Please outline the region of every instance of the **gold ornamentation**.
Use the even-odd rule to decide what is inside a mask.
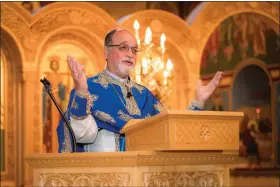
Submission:
[[[235,123],[223,121],[225,122],[215,122],[214,120],[212,125],[210,121],[205,122],[202,120],[189,120],[176,124],[176,143],[183,144],[204,144],[206,140],[208,143],[227,144],[231,144],[235,142],[236,138],[234,135],[235,134],[233,128],[230,128],[235,125],[233,124]],[[210,128],[209,126],[211,126],[211,130]]]
[[[205,107],[197,102],[198,101],[193,100],[189,106],[188,105],[187,110],[194,110],[195,108],[202,109]]]
[[[33,50],[30,52],[30,45],[28,44],[33,44],[34,42],[34,38],[37,38],[35,33],[34,37],[30,37],[28,35],[32,34],[27,25],[22,18],[23,17],[18,16],[19,14],[15,12],[11,9],[5,3],[1,3],[1,24],[5,25],[8,29],[12,31],[14,35],[18,38],[22,46],[24,47],[25,51],[25,57],[28,56],[28,59],[31,60],[30,56],[36,56],[33,54],[37,54],[34,51],[37,48],[33,46]],[[31,53],[32,51],[35,53]]]
[[[123,96],[124,99],[126,103],[123,103],[125,106],[130,115],[141,115],[141,112],[134,98],[134,97],[127,98],[126,96],[128,91],[127,87],[126,86],[130,87],[128,86],[136,85],[132,83],[128,84],[120,82],[117,80],[109,76],[104,72],[103,72],[98,76],[103,78],[100,78],[99,82],[103,87],[106,86],[107,88],[109,83],[114,84],[120,86]],[[117,91],[118,90],[115,90],[116,94],[120,97],[121,102],[123,102],[122,98],[120,96]],[[137,88],[140,89],[140,87]],[[115,89],[114,87],[112,88]]]
[[[89,97],[87,96],[91,94],[88,92],[85,94],[77,93],[79,92],[75,91],[75,95],[76,95],[82,98],[87,99]]]
[[[129,81],[128,85],[130,88],[134,88],[132,87],[136,88],[142,95],[142,91],[144,90],[144,87],[138,84],[131,80],[132,81]]]
[[[75,99],[75,95],[74,97],[71,105],[71,108],[76,109],[80,108],[79,107]]]
[[[115,150],[116,152],[120,152],[120,134],[118,134],[114,133],[115,146]]]
[[[67,129],[65,122],[63,127],[64,129],[64,140],[62,144],[62,148],[61,152],[66,153],[70,153],[72,150],[70,140],[69,132],[68,131],[68,127]]]
[[[224,171],[218,170],[219,171],[216,170],[212,171],[195,171],[173,172],[144,172],[143,174],[144,186],[149,187],[166,186],[164,187],[183,186],[191,186],[189,187],[196,186],[219,187],[225,186],[224,185],[224,181],[223,183],[225,177],[224,175]]]
[[[108,76],[104,71],[102,72],[98,75],[98,79],[93,80],[93,82],[101,84],[103,87],[107,89],[109,84],[111,83],[116,85],[121,86],[119,87],[125,86],[125,84],[126,83],[119,82],[119,81],[115,79],[110,76]],[[136,88],[142,95],[142,91],[144,90],[144,87],[138,84],[131,80],[126,84],[129,88]]]
[[[69,135],[69,131],[67,127],[65,121],[63,125],[64,131],[64,139],[62,144],[62,148],[61,152],[68,153],[70,153],[72,151],[71,140]],[[68,115],[66,111],[66,113],[65,118],[68,119]]]
[[[93,107],[94,103],[98,98],[98,96],[93,94],[89,95],[88,94],[87,98],[86,113],[89,114],[91,113],[91,108]]]
[[[200,131],[199,135],[201,135],[199,137],[203,140],[207,141],[211,135],[212,134],[211,131],[210,126],[206,124],[205,124],[200,127]]]
[[[102,73],[99,73],[98,78],[93,80],[92,81],[92,82],[100,84],[102,86],[106,89],[108,88],[109,82],[107,78],[106,77],[105,73],[104,72],[100,72]]]
[[[22,45],[24,49],[24,53],[27,60],[31,62],[35,60],[35,54],[37,54],[35,51],[38,49],[39,41],[43,41],[46,36],[51,32],[61,27],[69,25],[74,24],[79,27],[87,28],[89,30],[94,30],[98,33],[105,34],[108,29],[110,29],[108,23],[106,23],[106,20],[100,19],[95,19],[97,13],[93,13],[87,10],[83,10],[83,8],[74,7],[64,7],[52,9],[43,16],[41,16],[39,20],[26,19],[28,18],[23,19],[23,15],[19,14],[17,9],[18,8],[14,9],[14,5],[9,5],[14,3],[7,4],[2,2],[1,7],[1,23],[12,31],[14,35],[18,38],[18,40]],[[26,20],[30,20],[30,22],[26,22]]]
[[[133,96],[129,98],[127,97],[126,96],[128,91],[126,87],[123,85],[122,87],[121,85],[121,90],[123,94],[126,104],[126,106],[125,106],[128,111],[131,115],[141,115],[141,113],[140,109],[139,109],[137,104]]]
[[[131,115],[126,114],[121,110],[119,110],[118,113],[120,119],[127,122],[128,121],[131,119],[133,119],[133,117],[129,116]]]
[[[77,95],[77,96],[82,98],[87,99],[86,109],[86,113],[89,114],[91,113],[91,109],[94,104],[94,103],[98,98],[98,96],[94,94],[90,94],[90,92],[87,92],[87,94],[81,94],[77,92],[75,92],[75,95],[73,100],[75,100],[75,96]]]
[[[136,64],[134,73],[132,75],[137,82],[144,85],[156,95],[160,101],[163,101],[170,96],[172,88],[172,80],[174,76],[173,64],[169,56],[168,58],[166,51],[167,50],[165,42],[167,33],[162,32],[160,38],[159,43],[155,42],[152,42],[152,30],[155,29],[154,32],[158,33],[160,27],[155,27],[155,25],[161,25],[163,20],[157,19],[152,19],[154,20],[149,20],[148,25],[149,25],[146,29],[146,34],[144,38],[139,35],[140,29],[140,23],[136,20],[134,20],[133,26],[135,33],[135,37],[139,48],[141,48],[142,53],[139,53]]]
[[[96,111],[93,112],[94,116],[105,122],[112,124],[115,124],[116,123],[115,119],[108,114],[104,112],[96,110]]]
[[[75,120],[83,120],[88,117],[88,114],[84,116],[77,116],[73,114],[70,112],[70,117]]]
[[[129,173],[39,173],[39,183],[43,186],[85,186],[89,187],[98,186],[106,186],[110,187],[121,186],[127,186],[129,185],[130,175]]]
[[[154,104],[155,109],[160,112],[166,111],[165,110],[165,109],[163,105],[162,105],[158,100],[156,104]]]
[[[82,157],[78,156],[69,158],[70,157],[66,155],[64,158],[62,154],[58,160],[57,157],[45,157],[35,158],[32,156],[26,158],[26,161],[30,167],[42,168],[47,166],[50,167],[67,167],[70,165],[74,167],[84,167],[113,166],[123,166],[129,163],[133,166],[160,166],[164,165],[169,166],[195,164],[199,165],[204,164],[219,164],[226,165],[231,164],[236,162],[238,158],[238,155],[226,154],[222,155],[218,153],[198,153],[176,154],[148,155],[146,154],[142,155],[140,154],[136,156],[127,155],[124,152],[124,155],[115,156],[113,157],[109,155],[104,157],[103,155],[92,157]]]

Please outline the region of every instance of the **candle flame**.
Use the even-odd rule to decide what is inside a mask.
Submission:
[[[140,28],[140,25],[138,21],[136,20],[135,19],[133,26],[134,29],[137,30]]]
[[[147,27],[146,31],[145,40],[145,44],[148,44],[146,45],[150,44],[150,43],[152,40],[152,32],[150,28],[151,27]]]

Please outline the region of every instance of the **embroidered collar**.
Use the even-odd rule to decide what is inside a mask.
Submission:
[[[114,74],[109,71],[110,70],[105,69],[104,72],[112,78],[115,79],[121,83],[127,83],[129,80],[129,78],[127,78],[123,79]]]

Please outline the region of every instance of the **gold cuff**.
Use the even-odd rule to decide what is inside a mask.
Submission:
[[[87,98],[90,94],[88,90],[86,94],[77,93],[79,92],[75,91],[75,94],[80,97],[83,98]]]
[[[192,103],[194,106],[201,109],[204,108],[204,104],[202,104],[199,102],[195,100],[193,100]]]
[[[80,117],[73,115],[70,111],[70,117],[74,119],[75,120],[83,120],[88,117],[88,113],[86,116],[82,116]]]

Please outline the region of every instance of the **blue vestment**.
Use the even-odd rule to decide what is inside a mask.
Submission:
[[[68,109],[65,115],[69,121],[70,117],[74,119],[83,119],[92,114],[98,127],[99,128],[104,129],[119,134],[124,125],[131,119],[141,119],[150,117],[164,111],[164,107],[152,93],[145,87],[136,83],[129,79],[124,83],[110,76],[103,71],[97,75],[88,79],[87,82],[90,95],[86,96],[79,95],[74,89],[71,91],[70,98],[68,105]],[[72,138],[63,120],[60,121],[57,131],[59,146],[59,152],[70,152],[72,148],[71,144]],[[84,152],[84,144],[77,144],[77,152]],[[124,137],[121,137],[120,142],[120,147],[123,147],[124,141]],[[128,96],[130,92],[133,96]],[[200,109],[195,107],[191,109]]]

